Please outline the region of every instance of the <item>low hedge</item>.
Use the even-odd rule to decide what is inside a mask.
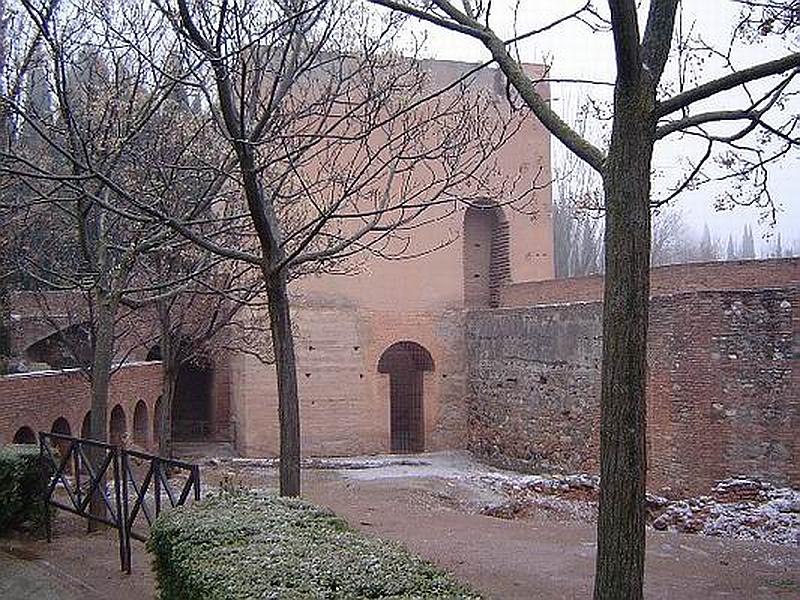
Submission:
[[[10,445],[0,448],[0,533],[17,528],[39,529],[44,525],[45,509],[42,499],[44,481],[42,472],[38,445]]]
[[[456,581],[443,571],[396,544],[369,537],[351,529],[343,520],[304,501],[253,492],[236,492],[210,497],[200,502],[163,513],[152,527],[147,545],[154,558],[154,566],[161,600],[322,599],[478,599],[479,595]]]

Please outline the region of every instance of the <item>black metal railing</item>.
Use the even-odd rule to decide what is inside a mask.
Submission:
[[[46,504],[112,527],[118,531],[121,567],[125,572],[131,573],[131,538],[144,541],[148,536],[136,527],[140,525],[148,529],[166,506],[173,507],[185,504],[188,499],[200,500],[200,479],[199,466],[184,462],[126,449],[116,445],[53,433],[39,432],[39,440],[44,474],[48,477],[44,500]],[[45,524],[48,542],[52,540],[52,526],[48,509]],[[173,489],[168,473],[174,480],[186,475],[178,493]],[[61,496],[55,495],[59,482],[64,492]],[[143,476],[137,477],[137,470],[142,471]],[[136,519],[141,513],[145,519]]]

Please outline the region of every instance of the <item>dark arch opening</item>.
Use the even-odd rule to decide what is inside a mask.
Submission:
[[[63,417],[58,417],[53,423],[51,427],[51,432],[69,436],[71,435],[71,428],[67,419]]]
[[[120,404],[118,404],[111,410],[109,433],[109,439],[111,444],[120,445],[126,432],[126,422],[125,413]]]
[[[148,411],[146,403],[141,400],[136,403],[134,412],[133,435],[133,439],[135,444],[143,448],[147,448],[149,441],[149,426]]]
[[[470,206],[465,212],[463,234],[464,303],[466,308],[483,308],[499,306],[500,288],[509,280],[511,275],[509,250],[510,246],[509,226],[500,207],[493,202],[486,202],[482,204]]]
[[[215,435],[212,425],[213,418],[212,395],[214,372],[211,360],[198,357],[193,360],[184,362],[179,369],[175,388],[171,414],[172,426],[172,437],[174,441],[207,441]]]
[[[18,429],[14,435],[13,440],[13,444],[36,444],[36,436],[34,432],[29,426],[23,426]]]
[[[162,407],[162,399],[160,395],[155,404],[153,414],[152,432],[153,442],[156,447],[160,446],[161,440],[161,433]]]
[[[146,361],[158,361],[162,360],[160,345],[156,345],[151,347],[148,352],[146,356]]]
[[[71,429],[69,423],[65,417],[58,417],[53,423],[51,427],[51,433],[55,433],[68,436],[71,436]],[[65,456],[69,452],[70,442],[62,440],[55,440],[55,445],[61,457]],[[70,471],[70,464],[66,465],[67,471]]]
[[[36,363],[44,363],[53,369],[67,369],[91,364],[91,329],[89,323],[81,323],[64,328],[33,344],[24,351],[27,360]]]
[[[409,341],[402,341],[392,345],[383,352],[378,363],[378,372],[389,374],[390,394],[390,450],[396,453],[415,453],[424,451],[424,396],[423,371],[434,371],[434,362],[429,352],[419,344]]]
[[[82,439],[91,439],[91,409],[85,415],[81,427],[81,433],[80,435]]]

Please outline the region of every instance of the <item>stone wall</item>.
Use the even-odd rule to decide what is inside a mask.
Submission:
[[[760,476],[779,483],[800,484],[800,352],[797,339],[800,328],[800,286],[790,286],[778,289],[686,292],[652,298],[648,353],[648,439],[651,489],[675,493],[707,491],[712,482],[733,475]],[[601,303],[592,302],[471,312],[467,317],[466,334],[468,373],[468,448],[488,460],[503,466],[538,472],[597,472],[601,336]]]
[[[788,284],[800,285],[800,258],[791,258],[760,260],[721,261],[662,266],[651,269],[651,295],[656,296],[678,292],[696,290],[753,289],[782,287]],[[507,307],[574,302],[602,301],[603,285],[603,275],[590,276],[514,283],[503,288],[500,297],[500,306]]]

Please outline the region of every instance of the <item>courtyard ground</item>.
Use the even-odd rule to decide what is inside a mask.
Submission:
[[[447,568],[494,599],[590,598],[594,553],[594,526],[590,521],[590,505],[583,502],[542,501],[512,520],[480,514],[509,500],[494,487],[481,484],[487,474],[496,478],[498,472],[479,466],[463,454],[451,453],[416,457],[353,459],[315,462],[303,473],[304,495],[334,510],[357,528],[370,534],[400,541],[423,556]],[[669,532],[649,531],[645,597],[654,599],[761,598],[800,598],[800,546]],[[155,596],[155,585],[142,544],[134,542],[133,575],[119,574],[116,541],[111,531],[86,537],[81,523],[62,513],[54,542],[0,539],[0,598],[16,599],[29,598],[144,600]],[[225,460],[208,463],[201,468],[207,488],[226,480],[228,485],[274,487],[277,473],[269,461]]]

